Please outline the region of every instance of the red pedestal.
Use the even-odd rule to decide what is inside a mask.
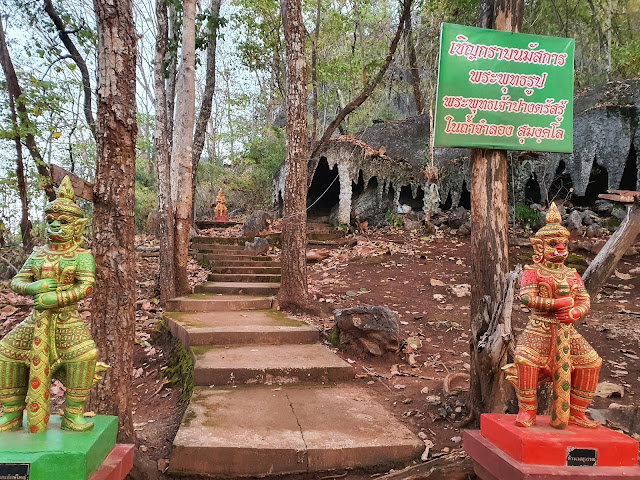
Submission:
[[[216,216],[214,219],[215,222],[229,222],[229,217],[227,216]]]
[[[587,429],[573,425],[562,431],[549,426],[549,416],[538,416],[537,425],[528,428],[518,427],[514,424],[515,415],[486,414],[481,416],[481,431],[464,431],[464,447],[469,455],[476,463],[476,474],[484,480],[518,480],[522,479],[537,480],[591,480],[599,479],[614,480],[631,479],[640,480],[640,468],[637,463],[638,451],[638,442],[627,436],[602,426],[596,429]]]
[[[123,480],[129,473],[133,465],[133,455],[134,445],[130,444],[117,444],[109,454],[99,468],[89,478],[89,480]]]

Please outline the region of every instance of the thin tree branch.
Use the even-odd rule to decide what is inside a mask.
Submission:
[[[55,10],[51,0],[45,0],[45,11],[51,19],[59,33],[60,38],[70,54],[73,60],[80,70],[81,74],[84,93],[84,112],[86,120],[95,139],[95,121],[92,110],[92,95],[89,72],[85,61],[77,49],[70,37],[68,31],[64,28],[64,24]]]
[[[384,63],[373,81],[366,86],[360,95],[346,105],[338,114],[326,129],[322,137],[311,154],[311,158],[315,157],[325,146],[335,131],[345,118],[359,106],[364,103],[384,76],[393,58],[403,31],[406,19],[410,12],[413,0],[405,0],[401,13],[396,33],[390,45],[388,53]]]

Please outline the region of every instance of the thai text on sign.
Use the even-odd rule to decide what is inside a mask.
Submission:
[[[438,147],[466,147],[559,152],[571,153],[573,149],[573,75],[574,39],[569,39],[498,31],[443,23],[441,33],[440,62],[434,132],[434,145]]]

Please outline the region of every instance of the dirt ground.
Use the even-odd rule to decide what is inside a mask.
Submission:
[[[310,296],[328,313],[317,317],[302,317],[323,330],[327,342],[333,323],[332,309],[363,305],[384,305],[399,313],[403,351],[377,357],[336,349],[337,353],[356,369],[354,382],[362,386],[411,430],[420,435],[431,448],[431,455],[462,448],[459,424],[466,416],[469,361],[469,293],[471,256],[468,237],[459,237],[443,230],[431,236],[389,229],[383,229],[355,237],[356,246],[318,247],[327,258],[308,266]],[[156,305],[158,265],[157,257],[142,257],[138,254],[138,275],[137,330],[134,361],[134,421],[137,438],[137,456],[149,468],[166,469],[171,445],[186,405],[180,401],[181,390],[166,380],[163,374],[174,344],[167,335],[154,333],[163,313]],[[599,382],[610,382],[619,388],[619,393],[595,399],[592,408],[607,409],[611,403],[639,406],[640,378],[640,329],[637,325],[640,314],[640,255],[623,258],[600,295],[592,301],[592,311],[577,328],[605,360]],[[29,301],[10,293],[6,280],[0,292],[0,337],[26,316]],[[522,331],[527,321],[527,311],[516,301],[512,317],[515,333]],[[532,248],[513,246],[509,250],[512,263],[530,262]],[[194,263],[189,266],[193,284],[206,280],[206,272]],[[352,480],[375,477],[381,473],[354,472],[347,475]],[[148,237],[138,237],[138,245],[150,245],[154,241]],[[444,388],[445,379],[452,382],[447,392]]]

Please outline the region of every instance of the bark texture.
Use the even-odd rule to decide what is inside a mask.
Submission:
[[[472,224],[471,243],[472,261],[471,272],[471,338],[470,342],[471,364],[471,383],[470,388],[471,410],[470,419],[478,421],[483,412],[506,412],[510,403],[514,400],[515,394],[504,378],[501,368],[507,362],[509,350],[514,347],[511,332],[511,308],[518,275],[508,274],[508,217],[507,150],[472,149],[472,184],[471,195],[472,201],[471,218]],[[522,24],[523,0],[493,0],[488,11],[493,13],[493,26],[498,30],[518,32]],[[485,2],[479,4],[479,26],[487,27],[484,8]]]
[[[593,297],[599,292],[602,286],[612,273],[619,261],[627,250],[635,241],[640,232],[640,195],[635,197],[635,202],[628,209],[626,218],[591,263],[583,275],[583,280],[588,293]]]
[[[504,305],[505,301],[512,302],[513,288],[504,288],[508,267],[508,209],[507,186],[507,151],[474,149],[472,153],[472,187],[471,191],[472,205],[471,215],[472,221],[471,246],[473,260],[471,270],[471,380],[472,414],[477,419],[482,412],[505,412],[512,390],[504,379],[500,368],[507,363],[506,350],[512,340],[510,322],[511,308]]]
[[[16,177],[21,207],[21,218],[20,227],[23,246],[23,250],[30,253],[33,248],[33,241],[31,233],[32,228],[32,224],[29,217],[29,203],[27,193],[26,181],[24,168],[23,153],[21,139],[18,126],[18,120],[15,107],[15,102],[13,96],[9,95],[9,99],[11,112],[11,119],[14,130],[14,139],[16,146]]]
[[[159,233],[160,243],[159,259],[160,265],[160,305],[164,308],[167,300],[176,296],[175,281],[174,242],[174,222],[171,195],[169,138],[166,85],[165,80],[165,67],[168,39],[168,20],[166,0],[157,0],[156,5],[157,32],[154,71],[155,103],[156,114],[155,119],[154,145],[158,182]]]
[[[101,413],[119,416],[118,442],[134,443],[135,437],[132,421],[132,398],[131,389],[135,324],[135,304],[136,298],[134,236],[134,207],[135,151],[137,129],[135,87],[136,61],[136,39],[131,0],[113,0],[106,2],[94,0],[98,36],[97,113],[96,134],[97,142],[96,179],[94,188],[93,251],[96,262],[96,287],[91,304],[91,330],[100,352],[101,359],[111,366],[97,388],[92,407]]]
[[[174,238],[175,286],[177,295],[190,293],[187,271],[189,242],[190,238],[189,234],[192,222],[192,211],[193,191],[192,184],[193,162],[193,136],[195,113],[195,18],[196,0],[185,0],[183,4],[183,27],[181,61],[176,82],[176,107],[171,155],[171,198],[173,206],[175,223],[174,229],[175,233]]]
[[[305,28],[303,23],[300,0],[281,0],[281,6],[286,48],[286,91],[287,123],[286,134],[287,150],[285,167],[287,171],[282,231],[282,279],[278,299],[282,309],[303,308],[308,296],[306,265],[306,220],[308,143],[307,106],[307,89],[305,43]]]
[[[22,98],[21,99],[22,91],[17,78],[11,57],[8,50],[2,21],[0,20],[0,61],[6,80],[8,94],[16,100],[16,109],[20,127],[27,132],[31,131],[31,123],[28,117],[26,107]],[[56,195],[51,182],[49,169],[44,161],[38,148],[33,133],[27,133],[22,137],[25,144],[35,162],[38,173],[41,175],[44,186],[45,193],[49,201],[54,200]],[[0,19],[3,13],[0,10]]]
[[[417,116],[423,114],[425,109],[424,102],[422,97],[421,86],[419,71],[415,49],[412,26],[412,20],[411,13],[410,11],[405,20],[405,43],[407,50],[411,75],[411,79],[416,107]]]
[[[210,15],[216,19],[207,34],[207,45],[206,74],[205,87],[200,106],[200,111],[196,123],[193,144],[192,190],[195,196],[197,172],[198,166],[204,146],[207,127],[211,116],[213,96],[215,91],[215,73],[218,23],[221,0],[211,0],[209,6]]]

